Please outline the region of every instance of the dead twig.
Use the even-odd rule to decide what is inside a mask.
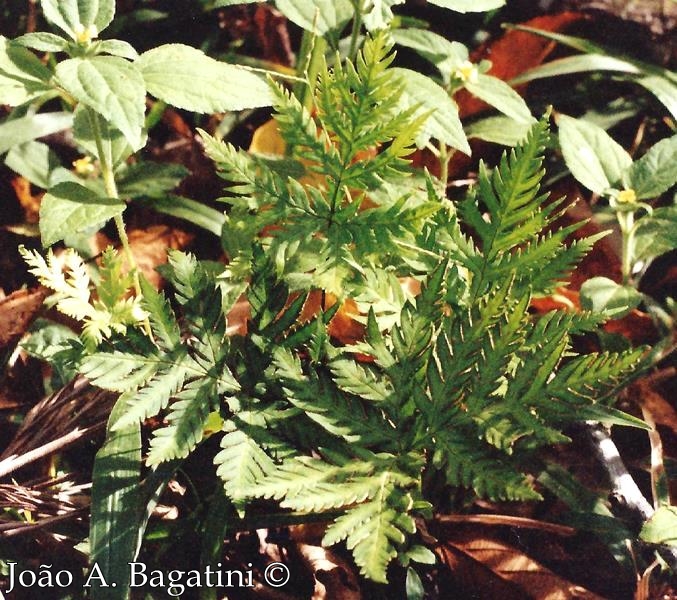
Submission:
[[[635,531],[639,531],[644,523],[650,519],[655,513],[654,507],[648,502],[627,469],[616,446],[605,427],[598,423],[587,423],[584,428],[600,464],[605,469],[612,488],[611,496],[611,510],[616,516],[629,523]],[[673,571],[677,572],[677,548],[664,545],[658,547],[657,551],[660,555],[670,566]]]

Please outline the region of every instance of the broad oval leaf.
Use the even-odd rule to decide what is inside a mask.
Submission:
[[[332,30],[340,28],[350,20],[354,14],[353,4],[348,0],[276,0],[276,6],[289,20],[304,29],[322,35]]]
[[[64,51],[68,46],[69,42],[60,36],[55,34],[44,32],[33,32],[21,36],[13,40],[14,43],[25,47],[44,52],[57,52]]]
[[[49,82],[52,75],[51,71],[41,63],[37,57],[24,47],[16,44],[0,35],[0,104],[6,104],[10,106],[18,106],[35,98],[52,89]]]
[[[632,287],[621,285],[606,277],[595,277],[588,280],[580,287],[580,302],[583,309],[599,313],[606,313],[616,318],[620,318],[638,305],[642,299],[642,294]]]
[[[133,149],[120,131],[110,126],[107,120],[99,114],[81,104],[75,109],[73,124],[73,134],[77,143],[94,157],[99,157],[99,148],[96,137],[99,137],[105,161],[114,168],[118,166],[133,153]],[[145,145],[145,131],[140,144]]]
[[[136,62],[149,92],[158,98],[176,107],[196,112],[207,113],[255,108],[269,105],[273,102],[268,85],[261,77],[242,67],[223,63],[209,57],[199,50],[182,44],[169,44],[160,46],[142,54]]]
[[[133,61],[137,59],[139,55],[138,53],[132,45],[122,40],[111,39],[109,40],[102,40],[95,43],[95,48],[97,53],[108,54],[128,59]]]
[[[521,123],[532,123],[536,121],[531,114],[529,109],[522,97],[509,85],[505,82],[495,77],[483,74],[479,74],[476,82],[469,81],[465,83],[465,87],[469,92],[488,103],[499,111]]]
[[[46,247],[62,239],[69,233],[78,233],[97,225],[101,224],[123,212],[125,208],[125,203],[117,199],[100,197],[94,195],[92,191],[79,184],[71,182],[64,182],[55,186],[44,195],[40,208],[40,219],[39,223],[43,246]]]
[[[469,59],[469,53],[466,46],[458,42],[448,40],[442,36],[429,30],[412,28],[408,29],[395,29],[392,33],[392,37],[395,43],[414,50],[424,58],[432,63],[440,72],[445,82],[449,81],[453,69],[461,63]]]
[[[635,192],[638,199],[646,199],[655,198],[672,187],[677,181],[677,134],[671,137],[663,139],[650,148],[644,155],[631,166],[627,174],[627,183]]]
[[[649,520],[645,522],[639,535],[640,539],[647,543],[654,544],[677,546],[677,506],[661,506]]]
[[[145,87],[143,78],[138,68],[127,60],[112,56],[94,56],[92,57],[67,59],[57,65],[56,74],[58,83],[62,87],[78,101],[91,108],[101,115],[123,134],[133,149],[139,149],[142,144],[145,104]]]
[[[605,130],[593,123],[570,117],[562,114],[558,116],[560,146],[567,166],[575,178],[586,187],[597,194],[602,194],[611,187],[619,183],[624,173],[632,165],[632,160],[629,154],[607,134]]]
[[[647,260],[665,253],[677,248],[677,205],[655,209],[651,215],[646,216],[639,220],[635,231],[634,258]]]
[[[531,125],[527,123],[517,121],[507,116],[500,115],[498,116],[491,116],[480,120],[473,123],[466,128],[467,132],[469,138],[477,138],[482,140],[507,146],[515,146],[525,139],[531,129]]]
[[[404,109],[416,106],[420,108],[419,113],[431,112],[416,142],[419,147],[424,147],[431,138],[437,139],[452,147],[456,148],[468,155],[472,154],[458,114],[458,107],[443,88],[428,77],[417,72],[402,68],[390,69],[398,78],[403,85],[402,103]]]
[[[44,17],[54,25],[60,28],[75,40],[77,40],[79,29],[94,25],[98,34],[110,24],[115,14],[115,0],[41,0]]]
[[[505,5],[505,0],[428,0],[430,4],[453,10],[460,13],[477,12],[483,12],[499,8]]]

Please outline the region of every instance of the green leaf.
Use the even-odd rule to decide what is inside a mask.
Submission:
[[[562,114],[558,116],[560,146],[567,166],[575,178],[593,192],[601,194],[620,182],[623,174],[632,165],[632,160],[629,154],[618,144],[600,127],[592,123],[570,117]]]
[[[73,122],[73,117],[71,113],[61,112],[47,113],[35,114],[19,118],[6,121],[0,125],[0,154],[5,153],[13,147],[38,138],[70,128]]]
[[[121,197],[137,198],[150,197],[163,197],[172,190],[190,173],[183,165],[172,163],[160,163],[148,161],[141,161],[129,166],[118,174],[118,188]]]
[[[232,6],[236,5],[256,3],[261,0],[213,0],[206,5],[210,9]]]
[[[510,81],[510,85],[517,85],[538,79],[584,72],[613,71],[618,71],[633,74],[640,73],[639,67],[627,61],[615,57],[594,53],[590,54],[576,55],[555,60],[526,71]]]
[[[276,7],[292,22],[304,29],[322,35],[332,30],[342,28],[354,14],[354,9],[350,0],[276,0]]]
[[[652,517],[647,521],[644,524],[639,535],[640,539],[647,543],[654,544],[677,546],[677,507],[673,506],[663,506],[658,508]]]
[[[135,63],[142,74],[149,92],[158,98],[176,107],[203,113],[210,113],[268,106],[273,102],[268,84],[259,76],[240,66],[222,63],[207,56],[199,50],[182,44],[166,44],[143,53]]]
[[[458,113],[458,107],[443,88],[426,76],[408,69],[398,68],[390,69],[398,78],[404,87],[401,103],[404,109],[419,107],[418,115],[426,112],[430,113],[416,142],[419,147],[425,146],[431,138],[435,138],[469,155],[471,151],[464,133]]]
[[[442,36],[429,30],[414,28],[408,29],[395,29],[391,34],[395,43],[413,49],[424,58],[434,64],[441,74],[445,82],[449,81],[453,68],[469,58],[468,49],[462,43],[448,40]]]
[[[46,247],[60,240],[69,233],[81,232],[106,222],[110,218],[122,214],[126,206],[120,200],[95,196],[92,191],[77,183],[65,182],[55,186],[43,197],[40,209],[40,229],[43,245]]]
[[[185,387],[177,396],[177,400],[170,405],[167,418],[168,425],[155,430],[150,443],[150,449],[145,463],[151,467],[175,458],[181,459],[188,456],[202,439],[204,434],[204,429],[209,417],[209,408],[216,394],[215,386],[211,381],[198,379]]]
[[[419,576],[415,570],[410,566],[407,571],[405,586],[406,596],[406,600],[424,600],[425,596],[425,589]]]
[[[105,162],[115,168],[130,156],[134,151],[125,137],[119,130],[111,126],[105,118],[90,108],[81,104],[75,109],[73,125],[73,134],[77,143],[87,152],[100,160],[97,138],[99,138],[104,155]],[[145,145],[145,134],[141,143]]]
[[[652,93],[668,110],[674,119],[677,119],[677,85],[665,77],[658,75],[648,75],[635,79],[634,81]]]
[[[677,206],[658,208],[651,214],[640,219],[636,225],[635,236],[634,259],[649,259],[665,253],[677,248]]]
[[[33,184],[43,189],[48,189],[52,186],[65,181],[77,182],[77,177],[69,170],[61,166],[59,158],[46,144],[35,141],[31,141],[15,147],[6,155],[5,164],[12,170],[26,178]]]
[[[98,452],[94,463],[91,505],[90,540],[90,562],[98,566],[105,581],[118,583],[116,587],[100,585],[101,579],[93,576],[92,581],[95,596],[103,600],[124,600],[128,598],[130,578],[128,563],[136,558],[138,540],[143,531],[142,490],[140,486],[141,468],[141,442],[140,425],[136,423],[126,428],[114,432],[109,429],[103,446]],[[116,422],[126,409],[124,402],[118,401],[109,418],[109,424]]]
[[[201,203],[178,195],[168,195],[168,196],[142,200],[141,204],[149,207],[158,212],[185,220],[219,237],[226,221],[226,217],[223,213]]]
[[[143,77],[135,65],[122,58],[110,56],[95,56],[91,57],[67,59],[56,66],[56,77],[59,85],[80,102],[94,110],[110,122],[112,126],[120,130],[134,150],[139,149],[143,144],[142,132],[144,124],[145,100],[146,96]]]
[[[623,316],[639,305],[642,300],[642,294],[632,287],[621,285],[605,277],[595,277],[588,280],[580,287],[580,301],[582,309],[600,313],[607,313],[616,318]]]
[[[524,140],[528,134],[531,127],[530,124],[517,121],[509,117],[503,116],[492,116],[477,121],[466,127],[468,138],[477,138],[482,140],[507,146],[514,146]]]
[[[408,549],[406,553],[407,558],[411,561],[417,562],[421,564],[435,564],[437,561],[436,555],[427,547],[419,545],[415,545]]]
[[[0,36],[0,104],[6,104],[10,106],[17,106],[29,101],[53,89],[49,82],[52,74],[31,51],[8,40],[4,36]]]
[[[658,100],[664,104],[674,118],[677,118],[677,76],[673,71],[626,56],[624,61],[636,68],[644,76],[638,77],[630,76],[629,80],[642,86],[655,95]],[[590,54],[608,55],[612,53],[604,47],[585,39],[537,29],[525,26],[514,26],[517,30],[529,32],[558,42],[582,52]],[[626,69],[619,63],[615,64],[622,70]],[[521,81],[520,77],[515,81]]]
[[[221,440],[221,451],[214,457],[214,463],[218,466],[217,474],[223,481],[227,495],[240,510],[244,508],[243,500],[249,497],[253,486],[269,474],[275,472],[275,464],[255,440],[241,430],[237,430],[227,433]]]
[[[677,181],[677,134],[671,137],[663,139],[650,148],[643,156],[632,165],[627,173],[628,187],[634,190],[638,200],[655,198],[673,186]]]
[[[132,61],[136,60],[139,56],[137,52],[132,45],[125,41],[114,39],[109,40],[102,40],[94,43],[94,49],[96,53],[101,53],[108,54],[128,59]]]
[[[475,12],[483,12],[499,8],[505,5],[506,0],[429,0],[430,4],[435,5],[462,13]]]
[[[109,25],[113,19],[115,12],[115,0],[41,0],[42,7],[45,18],[71,36],[74,40],[78,40],[78,30],[94,25],[97,35]]]
[[[29,48],[43,52],[63,52],[68,46],[69,42],[61,36],[55,34],[44,32],[34,32],[25,34],[14,39],[13,43]]]
[[[369,32],[373,32],[377,30],[388,28],[392,22],[394,17],[392,7],[396,5],[404,4],[406,0],[377,0],[371,3],[371,9],[367,13],[363,15],[363,20],[365,27]]]
[[[477,82],[468,81],[463,85],[469,92],[486,102],[501,112],[519,122],[527,124],[532,123],[535,121],[522,97],[505,82],[495,77],[483,74],[478,74]]]

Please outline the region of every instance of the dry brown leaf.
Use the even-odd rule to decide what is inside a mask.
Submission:
[[[280,133],[278,125],[274,119],[270,119],[256,129],[253,134],[251,143],[249,147],[249,153],[269,154],[279,156],[284,156],[286,149],[286,144]]]
[[[650,380],[646,378],[642,378],[631,384],[629,391],[630,396],[638,402],[643,409],[649,412],[654,422],[665,427],[670,429],[677,434],[677,411],[673,405],[660,393],[655,389]]]
[[[320,546],[300,544],[297,547],[300,554],[315,578],[315,585],[312,600],[360,600],[362,596],[357,576],[349,563],[332,552]]]
[[[459,528],[450,532],[443,544],[438,547],[437,551],[443,561],[461,581],[469,593],[477,594],[482,598],[499,598],[509,600],[513,598],[531,598],[535,600],[568,600],[575,598],[590,600],[602,600],[602,597],[556,574],[523,552],[481,529],[466,530]]]
[[[150,283],[158,289],[162,286],[163,281],[160,275],[156,270],[157,267],[167,262],[167,253],[168,249],[182,250],[193,240],[193,234],[165,225],[154,225],[144,229],[134,229],[128,233],[129,243],[136,262],[139,269]],[[91,239],[91,246],[94,254],[99,254],[107,247],[114,244],[103,233],[99,233]]]
[[[11,184],[14,189],[18,200],[24,211],[24,218],[26,223],[31,224],[36,224],[39,220],[39,213],[40,205],[43,194],[32,195],[30,182],[25,178],[21,176],[17,176],[12,179]]]
[[[145,229],[136,229],[129,233],[129,243],[138,267],[151,284],[158,288],[162,285],[162,279],[155,267],[167,263],[167,253],[168,249],[180,250],[186,247],[192,240],[194,236],[182,230],[164,225],[155,225]]]
[[[0,301],[0,349],[17,342],[26,332],[28,328],[41,309],[45,298],[51,293],[46,287],[39,287],[32,290],[19,290],[14,292]]]
[[[281,12],[270,6],[263,4],[258,4],[254,14],[254,22],[258,46],[262,51],[262,59],[286,66],[294,65],[295,59],[287,26],[287,20]]]

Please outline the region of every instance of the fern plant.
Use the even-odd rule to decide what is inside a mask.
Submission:
[[[278,125],[288,153],[278,159],[248,154],[202,133],[207,151],[230,184],[223,242],[231,260],[226,268],[174,251],[165,274],[175,290],[174,304],[145,284],[141,304],[153,329],[153,340],[137,330],[110,339],[83,360],[81,370],[95,385],[121,392],[113,432],[159,414],[165,419],[152,435],[146,461],[151,466],[187,457],[219,420],[222,450],[213,458],[229,499],[241,513],[260,498],[278,501],[281,507],[307,514],[332,514],[323,543],[345,542],[365,576],[385,583],[390,562],[433,562],[435,556],[419,541],[417,519],[430,517],[443,494],[458,486],[490,499],[536,500],[537,448],[567,441],[565,425],[584,419],[636,424],[610,406],[613,394],[640,362],[642,350],[578,356],[572,352],[570,336],[596,328],[602,317],[585,313],[552,312],[538,318],[529,312],[531,297],[551,291],[596,241],[591,237],[567,246],[563,240],[581,224],[558,230],[554,224],[562,208],[538,192],[549,128],[545,119],[492,172],[483,164],[478,185],[456,211],[434,178],[414,170],[407,159],[425,117],[399,108],[402,89],[385,34],[368,39],[355,62],[321,68],[311,111],[285,90],[271,82]],[[364,335],[357,343],[344,344],[332,323],[348,301],[356,302]],[[246,335],[228,335],[236,302],[249,303]],[[403,292],[399,280],[413,277],[422,287],[416,297]]]

